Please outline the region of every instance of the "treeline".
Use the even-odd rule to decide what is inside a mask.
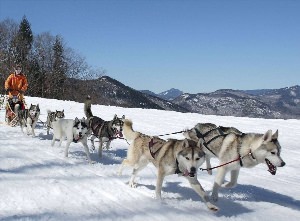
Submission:
[[[27,77],[29,86],[25,95],[48,98],[73,100],[77,101],[82,100],[82,96],[88,95],[88,89],[91,85],[91,79],[96,79],[103,75],[104,71],[100,69],[96,70],[92,69],[87,63],[83,57],[78,54],[72,49],[67,47],[62,37],[58,35],[54,36],[47,32],[34,35],[31,29],[31,26],[25,15],[19,24],[12,20],[8,19],[0,22],[0,87],[2,93],[4,93],[4,83],[9,74],[13,72],[16,63],[21,64],[23,71]]]

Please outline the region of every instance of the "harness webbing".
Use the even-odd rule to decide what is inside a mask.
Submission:
[[[249,155],[255,160],[255,159],[251,151],[251,149],[248,154],[247,154],[242,157],[241,157],[239,153],[239,157],[233,160],[217,166],[210,168],[205,168],[207,169],[200,168],[201,171],[207,171],[215,169],[226,165],[237,161],[241,161],[240,162],[241,167],[243,167],[242,159]]]

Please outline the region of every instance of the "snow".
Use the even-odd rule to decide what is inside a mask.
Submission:
[[[204,221],[217,220],[258,220],[295,221],[300,219],[300,194],[299,185],[300,181],[299,170],[300,151],[299,147],[300,135],[300,120],[272,120],[249,118],[227,117],[146,109],[124,108],[111,106],[93,105],[92,110],[95,115],[107,120],[112,119],[115,113],[119,116],[124,115],[132,120],[134,129],[150,135],[154,135],[170,133],[193,127],[198,122],[209,122],[225,126],[233,126],[244,132],[252,132],[263,133],[270,129],[274,130],[279,129],[279,138],[282,148],[282,158],[286,161],[286,166],[277,170],[277,174],[273,176],[268,172],[266,165],[259,165],[251,169],[241,169],[237,188],[221,190],[219,200],[216,204],[221,210],[216,213],[210,212],[198,196],[189,186],[188,182],[184,178],[173,175],[167,177],[164,182],[162,194],[163,202],[157,201],[154,196],[156,177],[156,170],[154,166],[149,164],[137,177],[138,187],[133,189],[128,186],[131,169],[126,167],[121,177],[116,174],[121,162],[126,156],[128,145],[125,140],[114,140],[111,144],[112,149],[103,151],[103,158],[99,159],[97,153],[92,153],[91,158],[97,162],[91,165],[87,162],[85,154],[81,144],[71,143],[69,158],[63,158],[64,141],[62,147],[50,146],[52,135],[47,136],[46,131],[40,122],[36,130],[37,137],[22,135],[19,127],[10,127],[4,124],[4,110],[0,110],[0,220],[106,220],[140,220],[144,221],[185,220],[200,220]],[[84,117],[83,104],[71,101],[62,101],[32,97],[26,97],[27,105],[39,103],[41,110],[40,120],[44,122],[46,118],[46,109],[55,110],[64,109],[67,118]],[[204,189],[210,194],[216,170],[212,176],[199,170],[198,178]],[[163,138],[183,138],[181,133]],[[212,166],[218,165],[218,160],[212,159]]]

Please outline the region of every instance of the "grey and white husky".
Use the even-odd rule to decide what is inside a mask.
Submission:
[[[119,170],[119,175],[121,175],[124,166],[129,166],[133,167],[132,175],[129,184],[131,187],[135,187],[135,178],[138,172],[145,168],[149,162],[153,163],[157,169],[158,172],[156,186],[156,198],[161,200],[161,191],[164,177],[175,173],[181,175],[187,179],[192,187],[202,199],[208,208],[213,211],[217,211],[218,207],[209,202],[209,198],[202,187],[197,178],[197,170],[205,162],[205,155],[203,148],[202,139],[197,142],[188,139],[180,140],[171,139],[167,141],[161,139],[157,137],[153,137],[137,132],[132,129],[132,121],[126,119],[124,123],[124,134],[127,140],[133,140],[127,152],[127,159],[124,159]]]
[[[51,110],[47,109],[47,119],[46,123],[47,131],[47,135],[49,135],[50,128],[54,127],[52,126],[52,122],[54,121],[58,121],[56,120],[65,118],[64,110],[60,111],[58,111],[52,112]]]
[[[75,120],[71,119],[61,119],[52,122],[53,130],[53,137],[52,141],[51,146],[54,146],[55,140],[60,139],[59,146],[61,146],[62,142],[66,137],[65,157],[68,157],[69,145],[70,147],[71,142],[76,142],[74,143],[80,142],[83,144],[85,152],[87,156],[89,163],[94,163],[91,159],[89,149],[87,143],[88,129],[85,118],[83,118],[80,120],[76,117]]]
[[[18,121],[19,121],[22,132],[24,133],[23,129],[24,129],[25,126],[27,130],[27,135],[31,135],[30,134],[34,137],[35,137],[35,132],[34,130],[36,126],[40,114],[40,110],[39,105],[40,104],[34,105],[31,104],[29,108],[30,109],[19,110],[17,111],[18,117]]]
[[[106,149],[109,149],[111,141],[115,138],[118,137],[123,137],[122,131],[125,118],[125,115],[122,116],[122,118],[117,117],[117,115],[114,115],[114,118],[110,121],[106,121],[102,119],[99,117],[93,115],[91,109],[91,100],[89,96],[88,96],[84,104],[84,111],[87,118],[87,122],[90,130],[91,130],[92,134],[91,139],[92,144],[92,148],[95,149],[94,141],[97,137],[99,140],[98,154],[101,159],[102,155],[103,143],[106,142]]]
[[[218,168],[213,187],[212,195],[212,199],[217,202],[218,198],[218,194],[220,187],[224,187],[229,188],[236,186],[238,178],[240,168],[252,168],[260,163],[264,163],[268,166],[268,170],[272,175],[276,174],[277,167],[283,167],[285,163],[280,155],[281,151],[281,147],[278,140],[278,129],[273,135],[271,130],[268,130],[265,134],[247,133],[243,133],[241,134],[233,132],[219,137],[217,142],[211,143],[210,148],[218,158],[222,166]],[[223,184],[225,176],[229,171],[231,175],[230,181],[224,184]]]
[[[191,129],[184,132],[183,134],[186,138],[191,139],[197,142],[200,138],[202,138],[204,142],[204,151],[206,154],[206,167],[208,168],[207,172],[211,175],[213,171],[209,170],[211,167],[210,159],[213,157],[218,157],[219,153],[220,147],[225,136],[230,133],[242,134],[242,132],[237,129],[233,127],[229,127],[217,126],[215,124],[209,123],[198,123]]]

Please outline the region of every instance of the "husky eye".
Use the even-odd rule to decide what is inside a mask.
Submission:
[[[271,152],[272,156],[273,155],[277,154],[275,152]]]
[[[200,158],[196,158],[196,161],[200,160]]]
[[[188,160],[190,160],[190,158],[188,157],[184,157]]]

